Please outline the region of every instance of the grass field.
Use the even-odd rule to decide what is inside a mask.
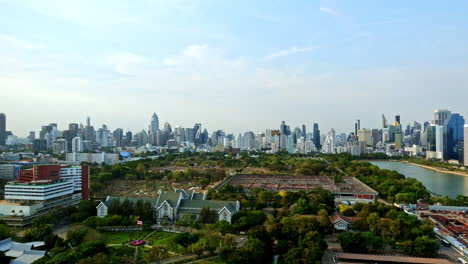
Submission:
[[[103,232],[106,238],[107,243],[110,244],[121,244],[126,241],[136,239],[136,234],[135,230],[130,232]],[[140,239],[144,238],[144,237],[150,233],[151,232],[145,231],[140,231],[138,237]]]

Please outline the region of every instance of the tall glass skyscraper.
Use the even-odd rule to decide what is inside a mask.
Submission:
[[[461,160],[462,156],[464,136],[464,127],[465,121],[463,117],[459,114],[453,113],[449,118],[445,120],[444,125],[444,143],[443,154],[444,160]]]
[[[6,144],[6,115],[2,113],[0,113],[0,146]]]

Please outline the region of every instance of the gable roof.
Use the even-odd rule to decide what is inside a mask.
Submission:
[[[177,204],[181,195],[181,192],[161,192],[159,196],[155,205],[158,209],[164,201],[167,201],[171,207],[175,207]],[[183,193],[182,195],[184,195]]]
[[[340,221],[344,221],[350,224],[359,219],[361,218],[359,217],[348,217],[344,216],[340,213],[338,212],[334,212],[331,216],[331,220],[332,224],[334,224]]]
[[[204,193],[194,193],[192,199],[193,200],[205,200],[206,197]]]

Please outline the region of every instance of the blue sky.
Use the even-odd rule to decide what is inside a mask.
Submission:
[[[119,127],[135,131],[147,128],[152,112],[157,112],[161,121],[185,127],[201,122],[211,130],[221,128],[228,132],[255,131],[278,127],[282,119],[292,126],[318,122],[324,132],[332,126],[339,132],[352,131],[354,120],[360,117],[363,127],[379,127],[381,112],[390,117],[400,113],[403,123],[431,120],[434,108],[447,108],[466,116],[468,107],[468,2],[462,1],[184,1],[177,0],[165,1],[58,1],[0,1],[0,90],[2,97],[0,111],[7,114],[8,128],[18,135],[26,135],[29,130],[38,130],[41,125],[56,121],[63,130],[69,122],[83,122],[89,114],[95,127],[105,123],[112,129]]]

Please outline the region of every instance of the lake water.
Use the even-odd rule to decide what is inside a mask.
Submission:
[[[405,163],[399,162],[373,161],[371,163],[383,169],[394,170],[408,177],[415,178],[422,182],[427,189],[434,193],[453,198],[458,195],[463,195],[468,196],[468,176],[463,176],[454,174],[438,172],[413,165]]]

